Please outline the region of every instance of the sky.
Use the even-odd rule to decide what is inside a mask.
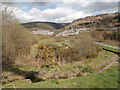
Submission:
[[[17,1],[19,0],[15,1],[8,7],[13,7],[14,13],[14,14],[18,19],[21,23],[32,22],[39,21],[48,22],[65,23],[71,22],[79,18],[83,18],[89,16],[100,14],[109,13],[113,13],[118,11],[118,0],[106,0],[108,1],[102,0],[86,0],[82,1],[78,0],[46,0],[25,0]]]

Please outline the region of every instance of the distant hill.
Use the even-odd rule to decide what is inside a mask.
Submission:
[[[84,18],[80,18],[76,20],[75,20],[70,24],[64,27],[64,29],[79,28],[92,28],[94,27],[99,28],[103,28],[101,27],[105,28],[103,27],[108,28],[113,28],[119,26],[120,26],[118,22],[118,13],[110,13],[108,14],[104,14],[93,16],[86,17]]]
[[[46,22],[34,22],[22,23],[23,26],[30,29],[31,30],[39,30],[37,29],[41,30],[45,30],[43,29],[48,30],[53,30],[58,29],[65,30],[72,29],[87,28],[94,28],[92,27],[99,28],[112,28],[120,26],[120,24],[118,22],[118,18],[120,18],[120,15],[119,17],[118,13],[111,13],[107,14],[103,14],[94,16],[89,16],[84,18],[80,18],[76,20],[72,21],[74,22],[68,23],[62,23]]]
[[[47,22],[29,22],[27,23],[22,23],[23,26],[30,29],[35,29],[36,28],[49,30],[60,29],[70,24],[68,23],[61,23]]]

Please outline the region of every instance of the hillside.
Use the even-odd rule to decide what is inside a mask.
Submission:
[[[27,23],[23,23],[21,24],[25,26],[24,27],[28,28],[33,29],[33,30],[38,28],[41,29],[47,29],[51,30],[52,28],[52,30],[56,29],[60,29],[64,27],[65,26],[69,25],[69,23],[60,23],[46,22],[31,22]]]
[[[104,14],[93,16],[89,16],[84,18],[80,18],[76,20],[75,20],[70,24],[69,25],[64,27],[64,29],[68,29],[75,28],[75,29],[80,28],[93,28],[93,27],[97,28],[101,27],[99,28],[113,28],[118,26],[120,25],[116,22],[118,22],[117,17],[118,14],[116,13],[112,13],[110,14]]]
[[[119,26],[120,26],[118,22],[118,13],[111,13],[107,14],[102,14],[94,16],[89,16],[84,18],[80,18],[76,20],[75,20],[71,23],[63,23],[47,22],[34,22],[22,23],[22,25],[25,25],[23,26],[32,30],[39,30],[37,29],[41,30],[43,29],[48,30],[63,29],[67,30],[70,29],[86,28],[113,28]]]

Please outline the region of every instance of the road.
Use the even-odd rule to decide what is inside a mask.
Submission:
[[[108,47],[116,49],[120,49],[119,47],[117,47],[113,46],[100,43],[96,42],[93,43],[101,45]]]

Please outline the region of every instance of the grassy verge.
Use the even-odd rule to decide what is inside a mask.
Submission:
[[[113,48],[101,45],[97,45],[105,49],[116,52],[120,52],[120,50]]]
[[[83,62],[82,63],[82,64],[87,65],[94,68],[95,67],[111,59],[117,55],[111,52],[106,51],[102,50],[104,51],[100,52],[98,56],[94,59],[89,59]]]
[[[116,66],[112,66],[112,67],[108,69],[103,72],[100,73],[88,74],[85,76],[75,78],[71,79],[57,79],[59,80],[52,79],[42,82],[33,83],[29,83],[26,81],[17,81],[7,84],[6,84],[2,87],[7,88],[12,88],[13,86],[13,85],[17,88],[117,88],[118,86],[118,67]]]
[[[120,45],[118,44],[109,43],[103,42],[99,42],[101,43],[112,46],[119,47],[120,47]]]

